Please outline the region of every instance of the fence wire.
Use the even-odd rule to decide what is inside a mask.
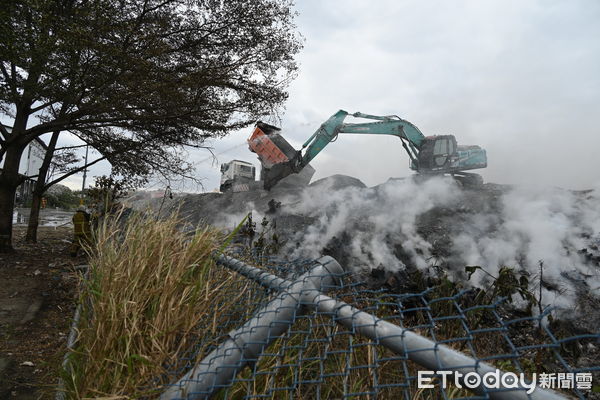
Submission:
[[[197,344],[181,359],[166,368],[169,373],[157,380],[156,385],[164,391],[162,398],[179,399],[205,398],[230,399],[339,399],[343,398],[396,399],[570,398],[597,399],[600,395],[592,390],[600,384],[600,333],[582,332],[571,324],[552,317],[552,309],[516,308],[508,295],[502,297],[499,290],[462,289],[448,280],[428,281],[428,287],[413,293],[398,293],[394,285],[382,284],[370,275],[345,274],[329,281],[321,275],[311,276],[316,260],[290,262],[262,259],[259,266],[264,272],[262,284],[223,265],[216,266],[222,279],[215,279],[209,292],[216,293],[209,301],[214,309],[212,320],[206,320],[198,328]],[[483,362],[507,372],[522,373],[530,380],[536,374],[537,387],[557,390],[559,397],[551,397],[550,391],[531,398],[526,392],[507,392],[507,387],[495,389],[482,386],[479,391],[469,390],[448,376],[448,385],[442,385],[442,376],[434,377],[431,388],[419,387],[419,371],[429,370],[415,361],[434,353],[436,366],[443,367],[445,361],[437,352],[440,344],[474,359],[464,370],[478,369]],[[432,346],[413,347],[405,340],[399,349],[389,349],[388,341],[402,339],[378,334],[372,339],[363,334],[368,330],[382,327],[378,321],[384,321],[431,341]],[[194,385],[204,374],[212,374],[206,386]],[[309,281],[309,288],[289,285],[300,277],[303,286]],[[257,341],[255,333],[267,327],[263,338]],[[372,319],[360,319],[359,311],[373,315]],[[423,279],[420,275],[407,275],[407,279]],[[347,307],[347,316],[341,316],[342,307]],[[199,369],[215,367],[212,372]],[[216,375],[226,376],[224,380],[217,379]],[[239,360],[233,353],[240,351]]]

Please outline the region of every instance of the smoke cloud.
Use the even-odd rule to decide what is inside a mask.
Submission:
[[[356,270],[376,268],[398,271],[409,264],[422,270],[430,270],[432,266],[444,267],[452,279],[465,279],[464,268],[468,265],[480,265],[486,272],[476,271],[470,283],[482,287],[489,284],[490,275],[498,277],[500,267],[507,266],[528,274],[530,282],[536,286],[540,284],[540,262],[543,275],[542,296],[544,304],[562,307],[571,306],[579,288],[595,291],[600,289],[599,247],[600,243],[600,190],[576,192],[550,187],[505,187],[488,185],[482,190],[462,189],[452,179],[436,178],[419,183],[411,179],[393,180],[373,188],[352,186],[336,190],[332,179],[326,184],[307,188],[299,198],[288,198],[285,213],[311,217],[313,222],[304,230],[295,233],[285,252],[292,257],[318,257],[327,248],[336,247],[347,254],[343,261]]]
[[[369,188],[354,178],[346,176],[334,176],[314,183],[302,190],[291,188],[269,192],[258,190],[243,193],[213,194],[190,196],[181,208],[190,212],[188,218],[191,223],[204,222],[230,229],[235,227],[250,210],[259,232],[261,219],[266,216],[284,243],[279,255],[286,258],[316,258],[324,254],[334,255],[344,267],[356,271],[383,269],[393,274],[407,268],[417,268],[435,276],[442,269],[452,281],[486,288],[505,266],[527,275],[532,289],[538,294],[541,281],[543,304],[561,307],[573,307],[580,292],[595,293],[600,292],[600,190],[572,191],[549,187],[525,187],[488,184],[476,189],[462,188],[451,178],[433,178],[425,180],[397,179]],[[480,266],[483,270],[478,270],[468,279],[464,266]],[[275,212],[268,212],[271,198],[282,204]]]

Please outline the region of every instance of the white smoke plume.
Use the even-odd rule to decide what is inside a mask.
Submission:
[[[394,250],[389,246],[401,244],[403,249],[410,254],[417,267],[427,268],[431,244],[417,233],[416,222],[418,216],[426,211],[454,203],[459,197],[460,191],[452,181],[443,179],[431,179],[419,184],[408,179],[389,182],[376,188],[367,188],[351,187],[339,190],[333,190],[326,185],[307,189],[291,211],[295,213],[318,218],[318,222],[309,227],[306,232],[301,232],[294,242],[301,242],[302,246],[292,251],[295,256],[316,256],[333,237],[338,237],[345,231],[351,238],[352,256],[356,259],[355,266],[361,265],[365,267],[382,265],[391,270],[397,270],[404,267],[404,263],[394,255]],[[402,242],[393,243],[395,237]]]
[[[489,275],[497,276],[501,267],[506,266],[529,273],[531,282],[539,284],[540,262],[543,263],[543,302],[554,306],[565,307],[573,304],[577,284],[584,284],[593,292],[600,292],[600,268],[587,260],[579,250],[589,248],[600,245],[600,191],[573,192],[556,188],[528,187],[505,188],[496,190],[463,190],[452,180],[439,178],[417,183],[410,179],[390,181],[375,188],[348,187],[337,191],[325,185],[307,188],[286,212],[315,218],[315,222],[304,231],[296,233],[292,246],[287,249],[293,257],[317,257],[326,245],[336,238],[348,250],[353,268],[372,268],[381,267],[394,271],[405,267],[408,255],[412,264],[418,268],[425,269],[440,260],[436,257],[437,240],[446,235],[449,242],[447,262],[443,265],[451,269],[448,274],[456,279],[464,278],[464,266],[475,265],[482,267],[488,274],[478,271],[471,282],[479,287],[489,283]],[[419,221],[428,212],[434,213],[433,217]]]
[[[409,266],[433,272],[432,267],[443,268],[451,279],[466,281],[465,266],[480,266],[485,272],[477,270],[468,283],[480,287],[489,287],[491,276],[497,277],[502,266],[529,273],[529,281],[536,293],[540,290],[540,263],[543,263],[542,299],[544,304],[562,307],[572,306],[579,290],[599,294],[600,287],[600,189],[578,192],[546,187],[511,187],[489,184],[477,189],[464,189],[450,178],[434,178],[416,182],[412,179],[393,180],[369,189],[351,177],[330,177],[303,190],[237,193],[208,198],[201,204],[190,204],[200,218],[215,225],[231,229],[251,210],[259,231],[263,216],[277,224],[278,234],[286,243],[280,254],[288,258],[316,258],[325,253],[337,253],[345,267],[355,270],[383,268],[393,273]],[[276,213],[267,213],[267,202],[274,198],[282,204]]]

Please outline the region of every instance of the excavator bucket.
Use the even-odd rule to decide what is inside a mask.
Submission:
[[[248,140],[249,149],[257,154],[262,166],[261,171],[261,179],[266,190],[269,190],[277,184],[288,186],[304,186],[308,184],[315,171],[309,164],[300,170],[294,167],[296,166],[300,153],[294,149],[280,133],[281,129],[262,122],[258,122],[252,135]]]
[[[277,164],[275,164],[271,169],[262,169],[262,180],[264,181],[263,188],[269,190],[276,185],[280,188],[300,187],[308,185],[316,170],[309,165],[307,165],[298,172],[297,173],[293,167],[293,161]]]

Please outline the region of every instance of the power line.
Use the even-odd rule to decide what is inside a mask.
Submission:
[[[220,152],[216,154],[211,155],[211,156],[204,159],[198,162],[198,164],[200,164],[210,160],[214,160],[217,157],[224,154],[241,147],[247,145],[246,141],[244,141],[244,142]]]

